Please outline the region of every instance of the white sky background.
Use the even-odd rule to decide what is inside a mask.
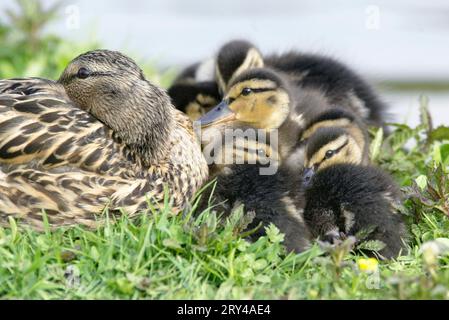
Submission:
[[[201,0],[154,0],[150,1],[100,0],[65,0],[66,5],[74,5],[79,12],[79,28],[67,28],[70,15],[52,26],[51,30],[70,39],[83,40],[95,37],[108,48],[131,51],[153,60],[162,67],[186,64],[211,55],[224,41],[236,38],[247,38],[257,44],[263,52],[282,51],[293,49],[329,54],[349,63],[366,76],[383,79],[392,78],[449,79],[449,0],[398,0],[394,1],[358,0],[347,1],[277,0],[229,0],[223,1]],[[1,0],[0,10],[7,6],[13,6],[13,0]],[[46,0],[47,4],[54,0]]]

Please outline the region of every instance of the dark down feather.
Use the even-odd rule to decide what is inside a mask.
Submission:
[[[400,203],[400,191],[390,177],[385,173],[377,168],[346,164],[341,164],[323,169],[316,173],[305,192],[306,204],[304,212],[304,218],[314,237],[326,238],[331,230],[336,228],[347,236],[356,234],[364,229],[374,228],[373,232],[368,236],[368,240],[380,240],[387,246],[378,253],[387,258],[396,257],[404,247],[403,240],[407,237],[407,232],[402,218],[393,205]]]

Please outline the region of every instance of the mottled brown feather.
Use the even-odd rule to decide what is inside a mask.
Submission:
[[[39,229],[43,228],[42,219],[42,210],[46,211],[50,224],[54,226],[80,224],[91,227],[98,226],[99,216],[106,206],[113,210],[124,209],[131,217],[146,207],[147,199],[153,199],[156,204],[162,201],[164,196],[164,185],[168,188],[175,210],[181,209],[193,194],[203,183],[207,177],[207,166],[194,133],[191,122],[180,112],[169,106],[172,110],[175,124],[170,133],[170,151],[163,160],[149,167],[145,165],[131,153],[128,147],[115,137],[110,129],[87,112],[80,109],[66,95],[63,87],[55,82],[42,79],[30,78],[28,79],[0,80],[0,225],[8,222],[8,216],[22,219],[25,223]]]

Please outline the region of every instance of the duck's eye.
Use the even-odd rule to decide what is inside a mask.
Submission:
[[[327,159],[331,158],[334,154],[334,150],[327,150],[325,154],[325,159]]]
[[[77,77],[81,79],[85,79],[90,76],[91,72],[87,69],[83,67],[79,69],[77,73]]]
[[[247,95],[251,94],[252,90],[251,88],[244,88],[243,90],[242,88],[241,94],[244,96],[249,96]]]

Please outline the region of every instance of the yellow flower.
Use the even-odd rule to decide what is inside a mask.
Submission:
[[[369,273],[369,272],[373,272],[377,271],[378,265],[378,261],[374,258],[370,258],[366,259],[362,258],[358,260],[357,263],[358,266],[361,271]]]
[[[313,299],[318,297],[318,293],[320,293],[316,290],[313,289],[309,290],[308,295],[309,293],[309,297]]]

